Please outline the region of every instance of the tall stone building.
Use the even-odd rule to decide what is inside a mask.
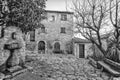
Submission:
[[[72,42],[73,32],[73,12],[63,11],[52,11],[48,10],[47,9],[46,14],[47,19],[43,20],[42,23],[44,25],[39,28],[35,30],[28,33],[26,43],[26,47],[27,51],[33,51],[39,54],[56,53],[71,53],[72,50],[71,49],[72,45],[71,47]]]

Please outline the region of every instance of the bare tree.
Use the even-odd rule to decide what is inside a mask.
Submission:
[[[75,20],[76,28],[77,28],[79,33],[81,33],[81,35],[92,42],[92,43],[96,45],[98,49],[102,52],[105,57],[106,54],[106,50],[103,46],[103,44],[101,38],[102,38],[101,33],[103,31],[101,31],[105,26],[109,24],[108,17],[108,7],[107,0],[80,0],[82,1],[75,0],[77,1],[73,2],[74,8],[73,8],[75,12]]]
[[[110,58],[118,62],[119,62],[120,58],[119,60],[120,51],[119,53],[120,49],[120,45],[119,47],[120,42],[119,38],[120,40],[120,14],[119,16],[120,12],[120,0],[110,0],[109,3],[109,17],[111,18],[109,18],[113,27],[114,27],[114,33],[112,37],[111,39],[110,37],[108,48],[108,54],[109,58]]]

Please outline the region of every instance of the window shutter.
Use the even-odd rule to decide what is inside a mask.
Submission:
[[[35,41],[35,30],[34,30],[30,32],[30,41]]]
[[[61,33],[67,33],[65,31],[65,27],[61,27]]]

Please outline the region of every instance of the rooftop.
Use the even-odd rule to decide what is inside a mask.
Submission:
[[[73,12],[67,11],[58,11],[50,10],[46,10],[46,12],[55,13],[62,13],[73,14]]]
[[[85,39],[75,37],[71,40],[73,40],[73,42],[78,43],[92,43],[90,41]]]

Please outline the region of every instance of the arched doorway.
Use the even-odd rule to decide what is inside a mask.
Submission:
[[[60,51],[60,43],[58,42],[57,41],[54,45],[54,53],[60,53],[61,49]]]
[[[38,53],[45,53],[45,42],[43,41],[39,41],[38,46]]]

